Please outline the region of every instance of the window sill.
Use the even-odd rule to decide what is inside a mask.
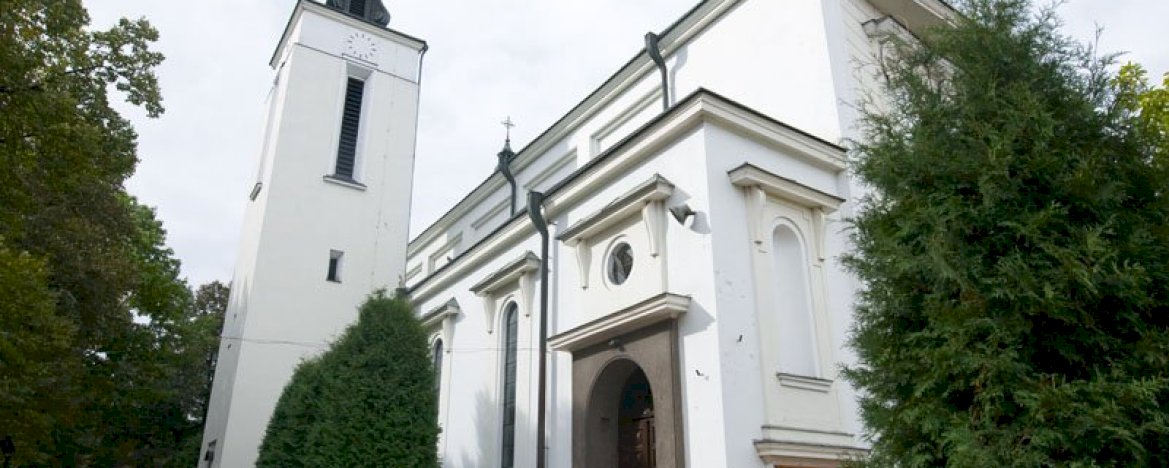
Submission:
[[[326,182],[362,191],[366,191],[367,186],[353,179],[341,177],[333,175],[325,175],[322,179]]]
[[[784,387],[795,388],[814,391],[828,394],[834,381],[813,377],[789,374],[780,372],[777,375],[780,385]]]

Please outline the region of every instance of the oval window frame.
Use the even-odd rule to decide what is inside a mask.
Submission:
[[[604,270],[602,275],[607,285],[611,287],[619,287],[627,284],[635,269],[636,265],[634,251],[632,244],[624,236],[614,240],[605,254],[603,265]],[[624,277],[619,280],[614,277],[614,270],[619,252],[625,252],[628,256],[628,268],[624,273]]]

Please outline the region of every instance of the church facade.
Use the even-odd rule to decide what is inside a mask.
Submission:
[[[857,282],[839,264],[848,247],[846,224],[863,189],[849,177],[843,141],[857,136],[855,103],[875,87],[871,74],[887,34],[909,35],[944,22],[953,11],[939,0],[705,0],[664,31],[647,34],[645,48],[525,148],[500,152],[498,170],[416,238],[406,242],[421,68],[426,43],[385,27],[390,15],[370,2],[330,0],[329,5],[300,1],[271,62],[277,77],[257,182],[251,196],[206,426],[200,467],[253,465],[269,416],[298,361],[319,351],[356,317],[356,306],[374,289],[401,286],[428,329],[439,384],[440,459],[448,467],[684,467],[834,466],[865,451],[854,390],[838,376],[838,366],[850,360],[845,344]]]

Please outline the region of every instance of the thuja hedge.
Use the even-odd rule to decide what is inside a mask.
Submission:
[[[429,358],[426,335],[408,303],[377,292],[361,306],[359,318],[326,353],[301,363],[280,399],[266,433],[257,463],[258,467],[437,467],[436,440],[438,435],[434,375]]]
[[[866,107],[866,139],[856,150],[856,173],[871,192],[854,223],[855,253],[846,261],[864,283],[851,342],[860,362],[844,373],[863,395],[859,404],[873,445],[869,465],[902,467],[969,466],[1169,466],[1169,161],[1162,156],[1163,135],[1148,131],[1116,82],[1110,59],[1061,36],[1053,10],[1035,8],[1028,0],[962,0],[953,24],[905,44],[891,37],[882,71],[888,105]]]

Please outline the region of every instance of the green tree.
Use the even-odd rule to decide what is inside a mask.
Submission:
[[[361,306],[358,322],[350,327],[327,352],[300,365],[280,398],[262,444],[257,467],[321,467],[326,466],[369,467],[437,467],[436,445],[438,430],[435,414],[434,374],[428,355],[427,338],[411,307],[403,300],[386,298],[383,292],[376,292]]]
[[[69,395],[58,390],[78,374],[78,363],[70,358],[70,342],[76,331],[72,321],[57,315],[54,295],[48,287],[48,273],[44,263],[25,253],[17,254],[0,243],[0,299],[0,421],[4,421],[1,437],[12,434],[23,444],[32,447],[52,446],[53,428],[61,407],[68,407]],[[41,451],[22,451],[15,463],[47,465],[53,460]]]
[[[201,438],[218,358],[219,345],[230,294],[230,287],[219,281],[213,281],[200,286],[194,292],[194,312],[189,318],[190,331],[186,334],[195,368],[191,375],[200,379],[191,383],[192,415],[198,422],[196,429],[188,440],[188,447],[183,448],[190,456],[189,460],[197,459],[200,450]]]
[[[16,447],[15,465],[116,466],[188,466],[194,455],[180,462],[178,450],[197,427],[190,383],[205,379],[191,363],[205,358],[192,352],[191,297],[154,212],[125,193],[124,183],[136,166],[136,135],[130,124],[109,106],[111,88],[155,118],[163,111],[154,69],[164,58],[149,47],[159,34],[144,20],[123,20],[107,31],[89,31],[87,14],[80,1],[6,0],[0,8],[0,201],[0,291],[5,299],[0,306],[0,389],[0,437],[11,436]]]
[[[856,144],[856,174],[871,190],[854,222],[855,251],[846,262],[866,285],[859,298],[851,341],[860,363],[844,372],[861,392],[861,411],[874,447],[868,463],[878,466],[1169,466],[1169,189],[1163,138],[1158,141],[1108,71],[1112,61],[1060,35],[1053,11],[1033,9],[1026,0],[968,0],[953,25],[922,36],[919,42],[893,42],[891,58],[883,64],[886,105],[866,108],[864,141]]]
[[[1153,86],[1148,83],[1147,73],[1140,65],[1129,63],[1122,67],[1115,83],[1119,89],[1118,105],[1126,111],[1138,117],[1136,124],[1138,130],[1148,136],[1153,146],[1151,151],[1161,158],[1169,158],[1169,72],[1165,73],[1160,87]]]

